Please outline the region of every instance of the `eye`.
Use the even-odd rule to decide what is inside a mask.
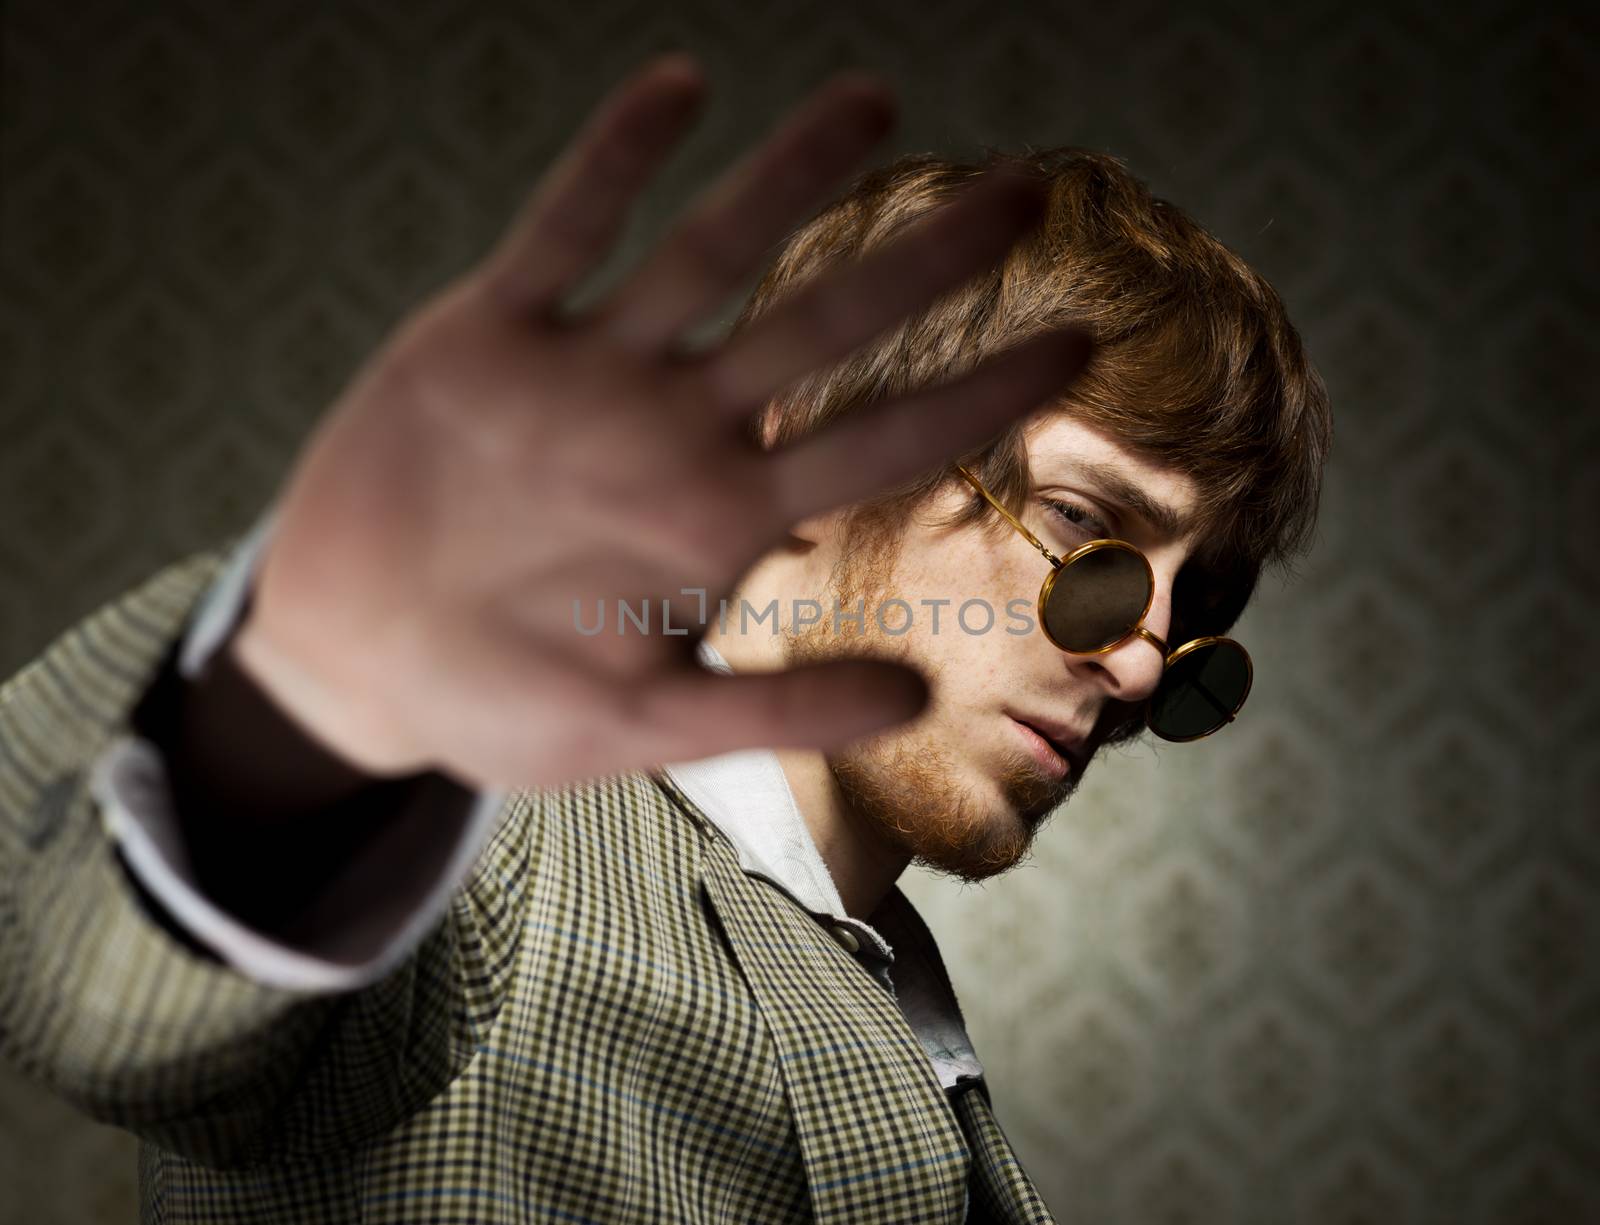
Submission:
[[[1225,567],[1217,568],[1198,562],[1190,562],[1181,567],[1175,579],[1172,599],[1173,617],[1172,642],[1179,643],[1188,638],[1226,634],[1238,619],[1255,586],[1255,575],[1247,570],[1236,573]]]
[[[1111,533],[1103,521],[1091,511],[1082,506],[1052,498],[1041,499],[1050,509],[1053,517],[1065,521],[1074,527],[1090,534],[1092,538],[1099,539],[1111,537]]]

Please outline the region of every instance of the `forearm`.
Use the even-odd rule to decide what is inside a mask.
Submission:
[[[128,719],[130,733],[100,762],[104,799],[131,875],[149,900],[152,917],[179,941],[260,981],[295,989],[348,990],[372,981],[391,968],[442,913],[494,823],[504,796],[474,791],[435,771],[383,779],[363,773],[302,726],[240,660],[239,643],[249,624],[256,576],[275,524],[270,510],[240,544],[193,610],[181,642],[170,642]]]
[[[198,679],[185,682],[170,658],[134,713],[133,728],[162,752],[178,825],[196,888],[239,921],[269,936],[285,937],[391,820],[414,805],[425,782],[442,819],[471,804],[472,793],[441,777],[419,774],[393,779],[379,779],[354,768],[301,729],[264,693],[224,644]]]
[[[158,750],[139,733],[175,727],[178,639],[200,595],[216,577],[219,559],[214,554],[174,566],[85,620],[0,688],[0,913],[0,1056],[92,1115],[211,1165],[252,1161],[274,1151],[297,1156],[321,1155],[384,1133],[448,1082],[474,1051],[469,1017],[493,1007],[459,969],[460,925],[476,915],[449,912],[448,902],[471,866],[499,799],[485,794],[468,812],[439,810],[436,779],[396,819],[375,821],[367,853],[305,874],[299,887],[308,901],[275,945],[201,897],[184,877],[187,859]],[[220,832],[218,858],[249,880],[281,880],[301,867],[287,848],[255,870]],[[252,837],[280,836],[284,848],[315,846],[314,817],[285,821],[256,808]],[[196,827],[226,832],[234,823],[229,811],[190,807]],[[350,1109],[326,1111],[328,1100],[348,1101]],[[408,1069],[403,1086],[394,1084],[395,1067]]]
[[[93,772],[196,595],[210,582],[220,560],[213,555],[178,564],[74,627],[0,688],[0,910],[8,917],[0,931],[0,1056],[102,1120],[175,1140],[186,1116],[195,1118],[194,1150],[220,1153],[245,1144],[270,1125],[295,1068],[302,1064],[335,1003],[249,981],[227,967],[197,959],[149,924],[113,849],[118,816],[95,801]],[[208,1102],[228,1101],[227,1118],[204,1117]],[[248,1103],[239,1091],[254,1086]]]

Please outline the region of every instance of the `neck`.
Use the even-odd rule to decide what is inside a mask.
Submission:
[[[886,841],[851,808],[821,751],[808,749],[780,749],[775,751],[796,803],[850,917],[867,921],[891,890],[909,862],[909,856]]]
[[[866,921],[877,909],[909,863],[909,854],[896,848],[852,808],[820,749],[781,748],[774,750],[800,814],[839,893],[848,916]],[[784,667],[779,636],[770,633],[722,634],[713,622],[706,639],[736,672],[777,671]]]

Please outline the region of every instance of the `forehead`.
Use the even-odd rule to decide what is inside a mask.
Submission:
[[[1193,480],[1181,472],[1155,464],[1130,450],[1101,429],[1064,413],[1053,413],[1031,421],[1024,434],[1033,479],[1037,486],[1070,489],[1088,497],[1106,500],[1124,519],[1131,515],[1151,534],[1165,539],[1181,539],[1189,533],[1188,519],[1196,504],[1198,492]]]

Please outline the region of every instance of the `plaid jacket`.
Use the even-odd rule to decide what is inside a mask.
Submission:
[[[395,971],[360,991],[311,995],[266,986],[190,951],[147,912],[116,856],[85,769],[116,735],[227,555],[222,549],[181,561],[75,626],[0,689],[0,1053],[96,1118],[140,1135],[143,1220],[157,1222],[1052,1221],[992,1115],[986,1086],[947,1095],[893,999],[787,896],[744,873],[724,835],[664,774],[637,771],[562,789],[513,792],[493,836],[446,913]]]

